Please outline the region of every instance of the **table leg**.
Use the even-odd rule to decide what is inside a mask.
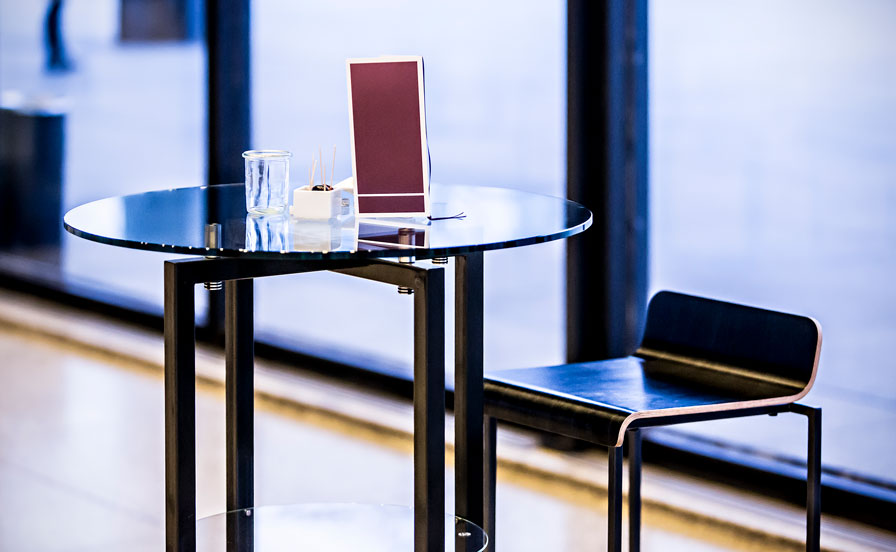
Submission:
[[[444,550],[445,538],[444,507],[445,497],[445,439],[445,400],[444,343],[445,339],[444,274],[444,270],[432,270],[415,277],[414,322],[414,461],[415,547],[415,552],[436,552]]]
[[[254,346],[253,279],[225,281],[225,290],[226,426],[226,480],[227,488],[226,507],[227,511],[254,507],[254,373]],[[254,518],[250,516],[230,516],[227,523],[228,549],[238,551],[251,550],[253,531],[251,526]]]
[[[485,481],[483,447],[483,327],[483,253],[477,252],[456,257],[455,284],[455,386],[454,403],[455,425],[455,446],[456,514],[484,528],[484,491]]]
[[[166,490],[166,549],[170,552],[193,552],[196,547],[195,533],[196,509],[195,410],[195,325],[194,284],[181,277],[178,264],[166,262],[164,269],[164,344],[165,356],[164,379],[165,411],[165,468]]]

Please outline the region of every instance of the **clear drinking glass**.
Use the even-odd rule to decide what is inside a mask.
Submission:
[[[283,150],[253,150],[242,153],[245,160],[245,172],[246,206],[248,212],[255,215],[278,214],[284,213],[288,204],[289,160],[291,153]]]

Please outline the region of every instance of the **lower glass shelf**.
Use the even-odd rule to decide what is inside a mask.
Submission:
[[[410,552],[414,550],[414,510],[403,506],[364,504],[322,503],[278,506],[266,506],[237,510],[200,519],[197,523],[197,552],[265,552],[326,550],[335,552],[340,551],[391,552],[395,551]],[[480,552],[486,548],[488,539],[483,529],[471,522],[448,514],[445,520],[445,550],[457,552]]]

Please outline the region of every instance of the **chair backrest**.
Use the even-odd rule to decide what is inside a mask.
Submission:
[[[821,328],[812,318],[666,291],[656,293],[649,303],[644,335],[637,356],[684,362],[736,377],[782,385],[797,391],[807,391],[813,383],[821,346]]]

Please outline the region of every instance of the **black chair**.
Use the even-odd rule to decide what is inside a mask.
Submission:
[[[810,390],[816,375],[822,335],[815,319],[670,292],[659,292],[649,303],[644,338],[632,357],[540,368],[504,370],[489,374],[485,379],[486,476],[485,523],[490,538],[495,536],[495,438],[498,419],[595,443],[609,449],[609,551],[622,550],[622,446],[625,438],[629,446],[629,501],[630,551],[640,550],[640,491],[641,469],[639,428],[736,417],[794,412],[808,417],[807,550],[819,551],[820,505],[821,409],[794,404]]]

